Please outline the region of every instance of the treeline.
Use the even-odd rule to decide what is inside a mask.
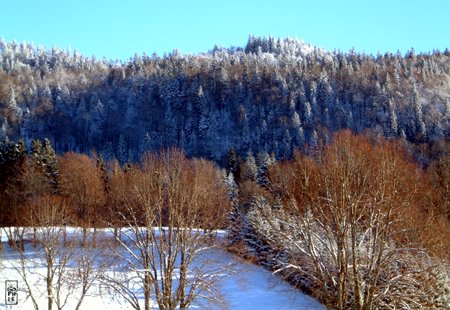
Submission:
[[[31,150],[27,150],[22,140],[17,143],[11,142],[0,144],[0,227],[33,227],[41,225],[48,226],[47,222],[36,223],[42,205],[54,204],[63,207],[64,213],[54,225],[83,227],[84,245],[88,228],[111,227],[118,229],[129,226],[131,221],[136,226],[147,226],[145,212],[149,208],[158,213],[159,220],[154,225],[167,226],[171,209],[181,213],[188,212],[194,221],[188,225],[209,230],[226,227],[226,220],[230,210],[230,202],[226,182],[225,173],[217,168],[212,162],[201,159],[187,159],[182,151],[175,149],[170,149],[156,153],[146,153],[138,163],[121,166],[117,161],[106,162],[100,157],[95,158],[82,154],[69,152],[57,157],[51,145],[47,139],[42,142],[34,139]],[[158,204],[162,210],[153,210]],[[9,236],[13,243],[14,236]],[[179,223],[182,228],[184,223]]]
[[[159,231],[169,228],[178,248],[196,251],[212,240],[209,233],[218,228],[227,228],[229,250],[280,274],[293,284],[309,293],[331,308],[345,309],[352,308],[359,309],[403,307],[447,308],[450,301],[450,238],[450,166],[449,145],[444,143],[442,155],[425,168],[415,162],[406,142],[342,131],[331,137],[329,143],[310,147],[302,152],[296,151],[292,160],[277,161],[269,156],[248,156],[244,159],[231,150],[229,157],[228,171],[220,170],[211,162],[201,159],[187,159],[181,150],[173,149],[144,155],[138,163],[121,165],[116,161],[106,162],[101,159],[70,152],[57,157],[49,140],[34,141],[29,151],[23,142],[0,144],[0,223],[2,227],[19,226],[48,229],[52,227],[78,226],[83,230],[82,247],[95,247],[96,227],[109,227],[115,230],[115,239],[124,242],[119,231],[126,227],[132,231],[133,248],[143,255],[130,270],[150,269],[142,265],[154,256],[152,245],[165,242]],[[161,283],[147,275],[141,279],[143,288]],[[11,245],[21,248],[24,239],[9,233]],[[151,299],[147,290],[146,300]],[[123,243],[125,250],[130,245]],[[93,236],[88,233],[94,228]]]
[[[231,250],[240,255],[265,266],[322,301],[327,307],[339,309],[377,309],[410,308],[447,309],[450,303],[450,238],[450,186],[450,158],[448,153],[424,170],[414,162],[404,142],[379,139],[355,135],[347,130],[334,135],[330,143],[309,150],[307,154],[297,152],[292,160],[277,162],[269,166],[265,174],[258,174],[258,169],[248,162],[241,168],[237,182],[239,190],[236,194],[237,200],[231,218],[229,238]]]
[[[121,166],[117,161],[105,162],[99,157],[95,158],[71,152],[56,156],[49,140],[34,140],[29,151],[23,142],[0,144],[0,234],[7,233],[9,246],[15,250],[11,263],[20,277],[26,297],[36,309],[42,308],[44,295],[47,308],[63,308],[69,299],[75,301],[78,310],[87,295],[121,300],[133,309],[150,309],[155,302],[160,309],[186,309],[193,305],[221,304],[216,283],[228,268],[227,264],[219,266],[210,258],[204,258],[205,251],[215,246],[216,230],[226,228],[231,205],[224,173],[211,162],[201,159],[187,159],[181,150],[173,148],[154,153],[146,153],[138,163]],[[35,270],[46,268],[44,273]]]
[[[96,152],[107,160],[117,159],[121,164],[136,161],[147,151],[157,151],[163,147],[178,146],[190,157],[202,157],[214,160],[223,166],[227,163],[229,150],[233,148],[238,155],[274,154],[277,159],[292,157],[294,150],[305,145],[318,145],[320,140],[328,140],[335,131],[345,129],[360,133],[370,131],[374,134],[419,143],[432,143],[450,137],[450,124],[449,51],[416,54],[412,49],[404,55],[387,53],[374,56],[354,52],[328,51],[307,45],[297,40],[251,37],[244,48],[215,48],[207,53],[196,55],[182,55],[176,51],[162,57],[156,56],[138,55],[125,62],[83,57],[77,51],[37,48],[31,43],[0,42],[0,139],[17,140],[21,137],[29,148],[32,139],[48,137],[59,154],[69,151],[84,153]],[[419,156],[426,165],[430,156]]]

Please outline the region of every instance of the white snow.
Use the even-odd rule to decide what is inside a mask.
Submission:
[[[219,282],[219,289],[226,303],[219,308],[239,309],[326,309],[319,302],[297,290],[279,278],[263,268],[244,261],[219,248],[207,251],[208,258],[213,258],[216,265],[233,265],[233,272],[222,277]],[[0,253],[0,309],[33,309],[33,305],[30,299],[26,300],[25,286],[16,268],[20,265],[18,252],[8,246],[4,230],[1,239],[4,248]],[[119,298],[112,297],[113,293],[98,283],[95,283],[90,292],[84,299],[81,309],[130,309],[129,305]],[[9,306],[5,305],[5,280],[19,280],[19,305]],[[35,277],[31,282],[37,282],[34,290],[44,292],[46,287],[36,274],[45,274],[45,267],[41,264],[34,264],[30,274]],[[64,309],[74,309],[76,305],[76,298],[70,299]],[[45,293],[41,295],[39,301],[40,307],[46,307]],[[26,253],[39,255],[39,253],[33,253],[34,249],[28,244]],[[104,235],[111,237],[110,232],[102,231]],[[69,233],[77,233],[75,229],[68,229]],[[157,309],[157,305],[153,302],[152,306]]]

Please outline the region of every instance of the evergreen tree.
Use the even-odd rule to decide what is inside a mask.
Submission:
[[[60,188],[60,178],[58,164],[55,151],[54,150],[49,139],[45,138],[42,148],[42,162],[45,169],[45,172],[50,183],[53,189],[54,193],[58,193]]]
[[[317,102],[319,106],[320,104],[322,115],[322,122],[326,127],[330,127],[330,118],[329,111],[333,106],[334,100],[333,95],[333,91],[329,83],[329,79],[326,71],[322,71],[318,82],[317,89]]]
[[[58,164],[55,151],[54,150],[49,139],[45,138],[43,143],[39,140],[33,140],[32,143],[31,155],[34,160],[36,164],[44,175],[48,183],[52,188],[54,194],[59,193],[60,187],[60,177]]]
[[[111,162],[115,159],[113,146],[111,142],[106,142],[106,144],[102,149],[100,153],[101,154],[100,156],[107,162]]]
[[[177,145],[177,130],[176,121],[170,105],[168,104],[165,111],[164,118],[164,123],[165,127],[164,134],[164,145],[168,146],[172,146]]]
[[[99,148],[99,143],[102,131],[104,120],[104,107],[101,101],[98,99],[91,104],[91,108],[89,114],[89,128],[88,135],[93,144],[95,148]]]
[[[42,149],[42,144],[40,140],[33,140],[32,143],[31,155],[38,165],[43,166]]]
[[[186,146],[186,136],[184,130],[181,130],[178,141],[178,145],[181,149],[185,150]]]
[[[240,104],[238,114],[239,112],[239,117],[240,135],[242,143],[241,149],[246,150],[250,148],[251,139],[250,134],[249,120],[248,119],[246,110],[242,104],[241,106]]]
[[[316,130],[314,130],[311,135],[309,139],[309,145],[315,147],[317,147],[319,143],[319,140]]]
[[[312,128],[313,128],[314,124],[313,120],[312,109],[310,104],[309,101],[305,101],[303,105],[302,103],[303,117],[304,115],[305,124],[309,129]]]
[[[399,137],[402,129],[411,142],[429,142],[445,138],[450,131],[447,103],[450,93],[447,82],[449,55],[435,51],[429,54],[380,54],[376,57],[351,51],[347,53],[331,52],[306,45],[296,40],[252,37],[245,48],[217,48],[201,55],[184,55],[173,53],[160,57],[136,56],[128,62],[107,62],[85,57],[76,51],[72,54],[58,49],[46,50],[40,46],[35,52],[29,45],[3,42],[0,49],[0,85],[4,86],[0,96],[0,139],[7,140],[22,137],[29,143],[36,137],[49,137],[58,152],[72,150],[82,152],[98,151],[106,160],[118,152],[118,138],[121,133],[126,153],[122,161],[136,160],[146,147],[142,140],[147,131],[151,135],[151,150],[175,144],[184,147],[188,156],[203,156],[224,163],[230,147],[234,146],[238,156],[245,156],[248,150],[275,152],[279,157],[306,143],[315,143],[317,136],[325,139],[334,131],[345,127],[360,132],[371,131]],[[396,103],[394,109],[389,102],[390,98]],[[290,135],[290,151],[286,148]]]
[[[256,181],[257,179],[258,173],[258,169],[254,155],[249,151],[245,162],[246,174],[244,177],[249,180]]]
[[[304,133],[300,118],[297,112],[294,112],[291,118],[291,125],[292,139],[295,147],[300,147],[303,145],[304,141]]]
[[[8,104],[9,109],[11,110],[14,116],[14,117],[19,119],[22,117],[23,113],[22,109],[17,105],[16,98],[16,93],[14,87],[11,87]]]
[[[389,100],[389,104],[388,108],[389,110],[389,122],[390,130],[389,134],[393,136],[396,136],[398,132],[397,116],[396,115],[394,102],[392,98],[390,99]]]
[[[319,114],[319,109],[317,101],[317,85],[315,81],[312,81],[310,84],[310,101],[309,99],[311,110],[311,114],[313,122],[314,123]]]
[[[281,143],[281,147],[279,148],[279,152],[277,157],[281,159],[286,159],[291,157],[292,153],[292,139],[290,134],[288,130],[285,130],[283,135]]]
[[[141,149],[143,154],[152,150],[152,140],[150,134],[147,132],[146,132],[143,140],[142,141],[142,145]]]
[[[238,169],[239,165],[239,163],[234,147],[232,147],[229,152],[229,158],[227,170],[234,176],[234,179],[239,179]]]
[[[419,93],[415,84],[414,83],[413,92],[413,96],[414,122],[416,136],[421,137],[425,134],[425,124],[423,120],[422,103],[421,104]]]
[[[127,163],[129,159],[128,153],[128,149],[124,136],[121,134],[120,133],[117,149],[116,155],[117,153],[117,159],[122,167],[125,163]]]
[[[265,151],[264,152],[260,152],[258,155],[257,162],[258,168],[257,183],[262,186],[268,189],[270,185],[270,181],[268,175],[268,169],[274,162],[275,164],[275,159],[271,158],[269,154]]]
[[[8,123],[7,119],[4,119],[3,123],[0,129],[0,142],[4,142],[2,141],[8,142]]]

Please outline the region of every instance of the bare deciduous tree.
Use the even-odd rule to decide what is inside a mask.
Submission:
[[[60,244],[63,236],[63,229],[62,224],[64,211],[66,204],[64,200],[57,196],[43,196],[35,199],[33,204],[30,204],[31,209],[29,220],[29,225],[35,227],[35,235],[36,241],[40,246],[43,253],[43,258],[36,258],[30,257],[26,251],[20,250],[21,263],[20,270],[20,274],[26,286],[35,309],[39,309],[39,304],[38,300],[41,295],[47,296],[47,307],[49,310],[53,309],[54,302],[58,304],[58,308],[62,308],[66,302],[61,298],[61,278],[64,270],[72,254],[68,246]],[[46,293],[38,292],[38,287],[34,285],[31,281],[35,279],[37,274],[39,280],[45,280]],[[37,264],[42,260],[46,268],[44,274],[34,271],[33,265]]]
[[[180,150],[173,149],[165,151],[158,155],[149,154],[144,158],[142,167],[134,167],[126,172],[130,176],[127,191],[121,191],[123,211],[119,214],[127,224],[119,241],[121,248],[118,252],[123,261],[127,262],[126,271],[133,273],[135,277],[129,280],[139,286],[144,294],[144,308],[149,310],[152,293],[160,309],[185,309],[195,302],[213,301],[217,296],[213,284],[218,278],[217,266],[209,265],[207,261],[199,261],[202,253],[213,246],[214,229],[223,227],[229,210],[229,203],[225,187],[218,172],[211,163],[204,161],[188,161]],[[136,309],[141,309],[133,286],[124,286],[124,281],[117,283],[111,276],[106,279],[117,292],[125,295],[126,300]],[[112,180],[111,184],[124,185],[124,182]],[[125,174],[118,174],[117,177],[124,178]]]
[[[20,265],[17,269],[27,289],[27,293],[31,300],[35,309],[39,309],[42,304],[39,299],[43,296],[47,298],[46,308],[50,310],[55,306],[59,309],[63,309],[67,304],[69,299],[76,299],[76,309],[79,309],[87,293],[102,271],[108,264],[107,260],[101,261],[98,252],[94,252],[92,246],[86,246],[80,249],[78,245],[79,241],[77,237],[78,232],[74,230],[70,237],[66,239],[65,234],[66,227],[63,226],[67,202],[59,196],[47,195],[36,198],[33,203],[29,205],[30,210],[28,224],[36,229],[35,236],[38,248],[36,253],[27,251],[23,248],[19,248],[20,260]],[[43,281],[44,283],[45,291],[39,290]],[[39,266],[44,266],[44,272]]]
[[[374,147],[367,138],[356,137],[347,131],[336,136],[334,141],[321,152],[315,162],[298,157],[294,172],[284,171],[285,175],[277,173],[271,180],[281,180],[281,184],[290,184],[286,179],[295,179],[292,183],[302,194],[277,185],[282,194],[284,208],[273,208],[263,199],[256,200],[254,209],[248,215],[251,223],[269,242],[271,246],[287,255],[279,261],[278,271],[290,276],[297,274],[302,277],[309,289],[328,306],[340,309],[352,308],[359,309],[369,309],[381,307],[414,307],[418,305],[434,306],[448,302],[448,283],[435,274],[447,274],[446,265],[432,258],[413,235],[410,218],[421,214],[416,204],[419,182],[414,165],[404,160],[395,145],[389,144]],[[316,195],[308,194],[311,188]]]
[[[94,160],[85,155],[73,153],[66,153],[60,160],[60,167],[62,182],[63,193],[68,197],[69,207],[67,211],[75,218],[77,224],[81,226],[83,230],[83,246],[85,246],[87,241],[86,239],[89,227],[94,227],[94,245],[95,247],[96,228],[100,215],[100,209],[105,203],[105,197],[103,180]]]

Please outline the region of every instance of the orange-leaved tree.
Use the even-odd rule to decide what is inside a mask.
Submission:
[[[446,274],[445,262],[436,260],[421,242],[414,219],[425,214],[420,203],[422,174],[396,143],[379,141],[375,142],[364,136],[357,136],[346,130],[336,135],[330,144],[321,148],[313,160],[298,154],[293,162],[277,164],[269,170],[273,193],[279,197],[282,205],[274,208],[265,200],[256,200],[254,208],[248,214],[249,220],[256,230],[266,237],[273,248],[280,250],[286,255],[278,261],[278,271],[290,277],[297,273],[306,282],[306,286],[329,307],[367,309],[391,306],[413,305],[433,306],[445,304],[448,300],[448,283],[438,274]]]
[[[69,204],[67,212],[67,217],[72,219],[72,223],[81,226],[83,230],[83,245],[86,245],[88,228],[94,227],[94,241],[95,239],[95,228],[101,221],[101,211],[106,201],[104,189],[104,185],[101,173],[97,167],[95,160],[85,155],[73,153],[67,153],[59,158],[61,179],[62,194],[66,197]]]

